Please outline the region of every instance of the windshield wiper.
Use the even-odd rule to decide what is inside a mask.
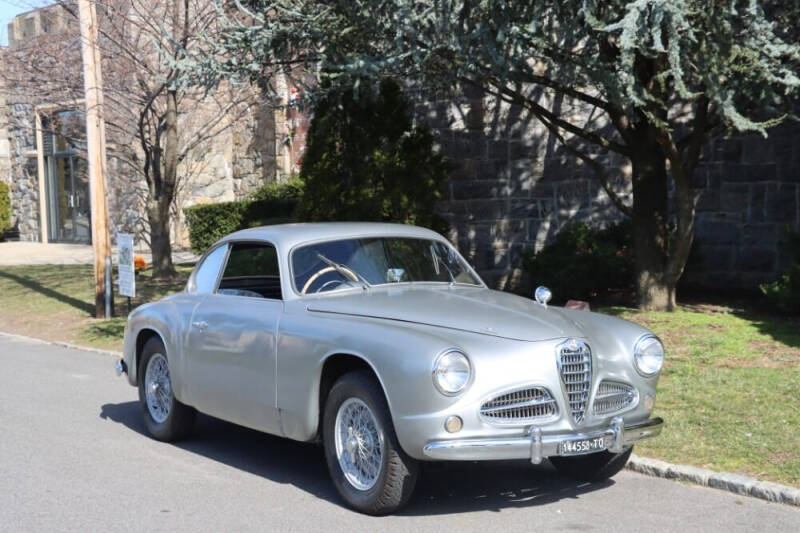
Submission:
[[[435,259],[436,263],[436,273],[439,274],[438,264],[444,267],[448,274],[450,279],[450,284],[451,286],[456,284],[456,280],[454,274],[450,268],[443,260],[431,245],[431,252]]]
[[[365,278],[353,269],[335,262],[320,253],[317,253],[317,257],[323,262],[335,269],[342,276],[347,279],[352,279],[351,274],[356,276],[357,279],[362,285],[365,290],[372,286]]]

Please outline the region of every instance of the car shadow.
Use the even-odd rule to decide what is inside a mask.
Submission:
[[[412,501],[398,514],[409,516],[445,514],[481,511],[499,511],[505,508],[536,506],[555,502],[565,499],[576,499],[585,494],[612,486],[614,482],[610,480],[596,483],[578,482],[562,477],[547,463],[534,467],[525,461],[423,463],[423,468]],[[290,484],[315,496],[339,504],[343,504],[329,478],[322,449],[317,445],[276,437],[204,415],[199,414],[192,438],[173,444],[179,448],[278,483]],[[148,436],[137,401],[116,404],[106,404],[101,407],[100,417],[120,424],[144,436]]]

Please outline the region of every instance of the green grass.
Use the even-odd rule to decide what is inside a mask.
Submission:
[[[683,307],[674,313],[641,312],[620,307],[602,310],[642,324],[658,334],[665,343],[667,358],[659,385],[656,414],[663,417],[667,423],[661,437],[637,446],[637,453],[670,461],[743,474],[800,487],[800,328],[795,320],[712,306]]]
[[[637,447],[637,452],[643,455],[719,470],[736,472],[800,487],[800,321],[721,306],[696,305],[682,307],[674,313],[641,312],[619,307],[600,310],[646,325],[661,337],[667,349],[667,359],[659,386],[656,413],[668,423],[660,437]],[[125,299],[116,297],[116,318],[107,321],[93,319],[93,282],[91,266],[28,266],[24,267],[0,267],[0,330],[42,338],[120,350],[127,306]],[[153,280],[146,271],[138,277],[135,306],[182,289],[191,267],[179,267],[180,277],[169,281]]]
[[[0,267],[0,330],[51,340],[59,340],[108,349],[121,350],[123,333],[127,311],[127,299],[115,294],[115,318],[108,320],[94,320],[94,286],[92,265],[37,265],[32,266]],[[154,280],[147,271],[137,275],[137,297],[132,300],[132,308],[183,289],[191,266],[177,266],[179,276],[170,280]]]

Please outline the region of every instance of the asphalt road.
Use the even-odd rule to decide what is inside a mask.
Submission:
[[[520,463],[452,464],[425,469],[410,506],[398,515],[381,518],[366,517],[343,508],[329,480],[320,448],[310,445],[288,441],[201,416],[192,439],[174,446],[149,439],[140,420],[136,390],[114,375],[112,357],[0,336],[0,531],[321,531],[474,531],[592,530],[605,531],[800,531],[800,509],[626,472],[602,484],[582,484],[559,478],[552,469]]]

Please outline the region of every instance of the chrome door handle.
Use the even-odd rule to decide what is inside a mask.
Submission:
[[[201,330],[201,331],[206,329],[208,327],[208,323],[204,321],[196,321],[192,323],[193,326]]]

